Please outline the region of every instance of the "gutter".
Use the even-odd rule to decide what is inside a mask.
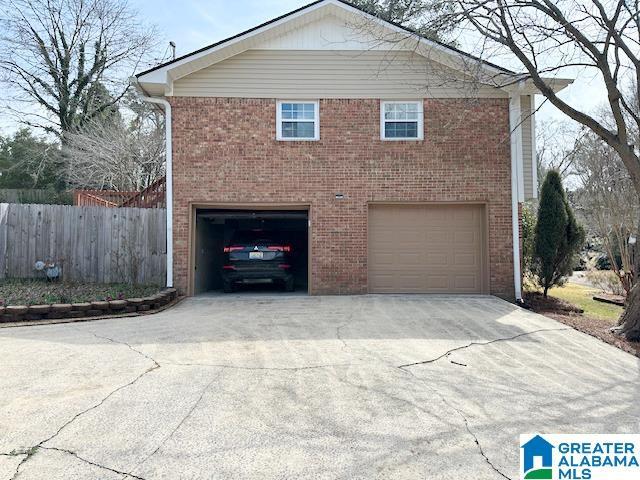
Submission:
[[[172,112],[170,103],[165,98],[158,98],[147,96],[145,91],[139,83],[136,77],[132,77],[129,82],[136,90],[140,99],[146,102],[159,105],[165,110],[165,123],[166,175],[166,189],[165,193],[166,197],[166,240],[167,254],[166,277],[166,286],[170,288],[173,287],[173,191],[173,170],[172,147]]]

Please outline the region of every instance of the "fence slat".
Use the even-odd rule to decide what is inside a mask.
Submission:
[[[7,241],[8,219],[8,204],[0,204],[0,279],[4,279],[6,277],[7,259]]]
[[[0,203],[0,278],[30,278],[42,276],[33,268],[37,260],[59,263],[63,268],[63,278],[70,281],[85,282],[163,284],[166,273],[166,235],[165,231],[166,209],[79,207],[60,205],[29,205]]]

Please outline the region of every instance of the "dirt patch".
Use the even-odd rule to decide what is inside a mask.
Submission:
[[[595,317],[585,316],[580,309],[568,302],[552,297],[544,298],[541,293],[533,292],[525,293],[525,301],[528,307],[533,311],[558,321],[575,329],[599,339],[620,349],[636,356],[640,357],[640,342],[630,342],[615,334],[610,331],[612,327],[616,326],[615,322],[605,319]]]

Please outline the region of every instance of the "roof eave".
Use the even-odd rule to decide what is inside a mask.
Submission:
[[[515,77],[512,81],[506,83],[499,87],[501,89],[510,94],[533,95],[542,94],[529,75],[524,74]],[[567,78],[547,77],[543,77],[543,79],[548,86],[556,93],[561,91],[573,83],[576,79]]]

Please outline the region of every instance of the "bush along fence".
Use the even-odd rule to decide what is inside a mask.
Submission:
[[[80,207],[57,205],[42,205],[0,204],[0,280],[7,278],[43,278],[46,270],[39,271],[36,267],[36,262],[42,262],[48,266],[54,265],[62,280],[76,282],[103,283],[124,283],[164,285],[166,280],[166,209]]]
[[[22,306],[16,305],[0,306],[0,323],[69,319],[77,319],[139,313],[148,313],[160,309],[177,298],[177,291],[171,287],[149,297],[125,299],[108,301],[95,301],[84,303],[40,305]]]

